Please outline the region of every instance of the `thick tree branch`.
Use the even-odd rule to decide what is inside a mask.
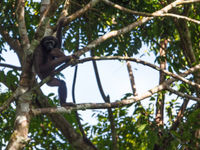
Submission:
[[[8,150],[12,150],[23,149],[30,139],[29,139],[28,135],[30,119],[31,119],[30,112],[30,105],[32,96],[29,96],[32,94],[28,92],[26,93],[25,94],[26,89],[20,86],[19,86],[15,92],[16,95],[12,95],[18,97],[18,102],[16,108],[16,116],[14,126],[14,130],[11,136],[7,146],[6,149]]]
[[[143,94],[139,96],[136,96],[132,98],[128,99],[123,99],[125,100],[109,103],[91,103],[77,104],[76,106],[68,107],[59,107],[51,108],[53,107],[47,108],[35,109],[31,109],[33,115],[44,114],[49,113],[47,114],[56,113],[70,113],[75,110],[79,110],[94,109],[103,109],[112,108],[116,108],[132,104],[137,101],[139,101],[143,100],[164,89],[170,90],[172,92],[176,94],[177,94],[178,92],[179,96],[183,97],[186,96],[192,100],[199,101],[200,103],[200,98],[198,98],[185,94],[184,94],[180,92],[174,91],[173,89],[167,88],[167,87],[166,83],[171,83],[171,80],[166,82],[166,80],[164,84],[161,84]]]
[[[137,100],[135,99],[131,99],[127,100],[123,100],[119,102],[107,103],[89,103],[81,104],[77,104],[76,107],[62,107],[48,108],[36,109],[32,109],[32,113],[35,115],[37,115],[43,113],[71,113],[71,111],[78,110],[95,109],[101,109],[114,108],[121,107],[126,105],[131,104],[135,101]]]
[[[200,102],[200,98],[194,97],[190,95],[184,94],[180,92],[176,91],[169,87],[170,84],[174,81],[175,81],[174,79],[170,79],[165,81],[161,84],[138,96],[134,96],[133,98],[127,99],[123,99],[125,100],[109,103],[90,103],[78,104],[74,107],[63,107],[51,108],[33,109],[31,110],[34,115],[49,113],[49,114],[54,113],[71,113],[71,111],[78,110],[95,109],[100,109],[115,108],[124,106],[132,104],[135,102],[143,100],[162,90],[166,89],[171,92],[176,94],[179,96],[184,97]],[[184,72],[187,73],[188,73],[188,71]]]
[[[30,46],[30,42],[28,37],[27,28],[26,30],[25,15],[25,11],[24,9],[25,5],[25,1],[23,0],[18,0],[18,4],[16,12],[17,19],[18,23],[18,27],[21,40],[21,44],[24,51],[26,51]]]
[[[128,9],[124,7],[114,3],[108,0],[102,0],[102,1],[111,6],[122,11],[136,15],[151,17],[171,17],[179,19],[184,19],[184,20],[198,24],[200,24],[200,21],[186,17],[186,16],[179,15],[170,13],[157,14],[151,13],[142,12],[134,11],[130,9]],[[187,1],[187,3],[184,2],[184,1],[179,4],[179,5],[181,4],[185,4],[190,3],[199,2],[199,0],[195,1],[194,1],[190,0],[192,1]]]
[[[44,35],[44,34],[46,31],[46,29],[49,24],[49,20],[55,13],[55,12],[59,7],[62,2],[62,0],[60,0],[52,1],[54,0],[50,1],[50,3],[45,5],[44,9],[41,13],[42,16],[41,17],[39,22],[38,27],[35,34],[35,37],[32,43],[31,42],[31,46],[32,46],[34,47],[30,49],[34,49],[38,44],[41,39]],[[51,32],[52,34],[52,31]]]
[[[67,16],[68,15],[68,11],[70,6],[70,0],[66,0],[64,4],[64,5],[63,9],[59,18],[59,20],[62,18]]]
[[[156,115],[155,120],[158,127],[162,127],[158,129],[158,135],[162,140],[162,132],[161,128],[163,127],[164,123],[164,111],[165,97],[165,93],[161,92],[159,92],[157,96],[156,107]],[[160,56],[165,59],[161,59],[160,62],[160,68],[163,70],[167,69],[166,68],[166,62],[167,64],[166,57],[166,50],[167,44],[168,42],[166,38],[164,38],[160,43],[160,47],[161,45],[159,52],[160,50]],[[164,72],[160,71],[159,74],[160,75],[159,78],[159,84],[160,84],[165,81],[166,77],[166,74]]]
[[[113,37],[115,37],[119,35],[124,34],[130,31],[134,28],[143,24],[152,19],[152,17],[145,17],[141,19],[121,29],[117,30],[116,30],[109,32],[93,41],[85,47],[80,50],[74,54],[79,57],[79,56],[83,55],[83,54],[99,45],[103,42]]]

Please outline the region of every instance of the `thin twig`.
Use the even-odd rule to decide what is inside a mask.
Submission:
[[[196,97],[186,94],[183,93],[175,90],[169,87],[168,86],[166,90],[170,91],[170,92],[175,94],[181,97],[183,97],[187,98],[191,100],[198,101],[200,100],[200,98]]]
[[[18,70],[22,70],[22,68],[17,66],[12,65],[3,63],[0,63],[0,67],[5,67]]]

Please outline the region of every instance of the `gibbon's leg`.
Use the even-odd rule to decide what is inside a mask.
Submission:
[[[72,103],[68,103],[66,102],[67,94],[67,90],[66,83],[62,80],[56,79],[58,78],[53,78],[52,80],[47,83],[47,85],[52,86],[58,86],[58,92],[61,106],[74,106],[74,104]]]

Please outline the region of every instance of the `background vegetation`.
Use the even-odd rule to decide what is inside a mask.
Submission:
[[[200,31],[200,0],[145,0],[141,1],[137,0],[58,0],[54,1],[46,0],[37,1],[31,0],[2,0],[0,4],[0,82],[7,87],[7,90],[0,90],[0,149],[69,149],[84,149],[98,149],[102,150],[107,149],[120,150],[147,149],[162,150],[167,149],[171,150],[182,149],[187,150],[200,149],[200,102],[200,67],[199,63],[200,49],[199,41]],[[40,89],[41,85],[47,82],[49,78],[42,82],[37,82],[35,74],[32,69],[33,55],[34,50],[44,35],[53,35],[59,19],[65,17],[65,25],[63,29],[63,50],[81,57],[75,62],[62,66],[62,70],[72,64],[75,69],[77,64],[92,61],[98,85],[104,103],[95,103],[79,104],[75,107],[70,107],[66,109],[60,109],[58,101],[50,95],[45,96]],[[99,60],[114,60],[126,61],[132,88],[132,93],[124,93],[124,96],[113,102],[110,101],[109,95],[105,95],[96,63]],[[134,74],[137,70],[132,71],[132,66],[141,64],[159,71],[158,85],[141,94],[137,94],[134,78]],[[86,109],[102,109],[92,114],[99,122],[95,125],[89,123],[81,125],[78,115],[76,110],[83,110]],[[136,59],[135,57],[144,45],[148,46],[148,53],[155,56],[155,64],[149,63],[145,60]],[[2,52],[8,52],[13,50],[19,59],[20,66],[5,64]],[[140,101],[148,98],[148,105],[142,105]],[[130,109],[134,110],[132,114],[128,113]],[[57,74],[59,78],[65,74]],[[143,76],[148,78],[147,73]],[[193,104],[188,105],[192,100]]]

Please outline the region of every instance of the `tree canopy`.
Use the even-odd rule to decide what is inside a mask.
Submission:
[[[6,90],[0,90],[0,149],[16,150],[21,149],[64,149],[73,150],[108,149],[117,150],[148,149],[153,150],[200,149],[200,75],[199,52],[200,46],[199,42],[200,30],[200,0],[130,0],[33,0],[1,0],[0,5],[0,87],[6,86]],[[58,99],[54,94],[46,95],[41,91],[41,86],[51,80],[50,76],[41,81],[37,81],[37,76],[33,67],[33,52],[44,36],[55,35],[60,20],[63,20],[63,39],[62,50],[78,57],[76,59],[61,65],[52,73],[59,78],[65,76],[61,71],[70,66],[75,67],[74,79],[72,92],[74,104],[79,101],[75,96],[75,87],[78,65],[88,62],[92,62],[99,91],[104,103],[78,103],[74,106],[60,107],[58,103]],[[111,101],[110,96],[105,94],[104,89],[96,61],[116,60],[126,64],[132,89],[131,93],[127,92],[117,100]],[[159,72],[158,84],[142,94],[138,93],[134,75],[138,71],[131,68],[140,64],[149,67]],[[97,120],[97,124],[82,124],[81,117],[77,111],[89,109],[96,110],[93,115]],[[20,66],[5,63],[5,59],[2,54],[13,51],[19,60]],[[149,47],[146,53],[155,58],[154,62],[136,58],[135,55],[139,53],[143,55],[140,49],[144,46]],[[144,99],[148,101],[148,105],[144,105],[140,102]],[[144,74],[144,78],[148,78],[148,74]],[[131,115],[129,109],[133,109],[133,113]]]

